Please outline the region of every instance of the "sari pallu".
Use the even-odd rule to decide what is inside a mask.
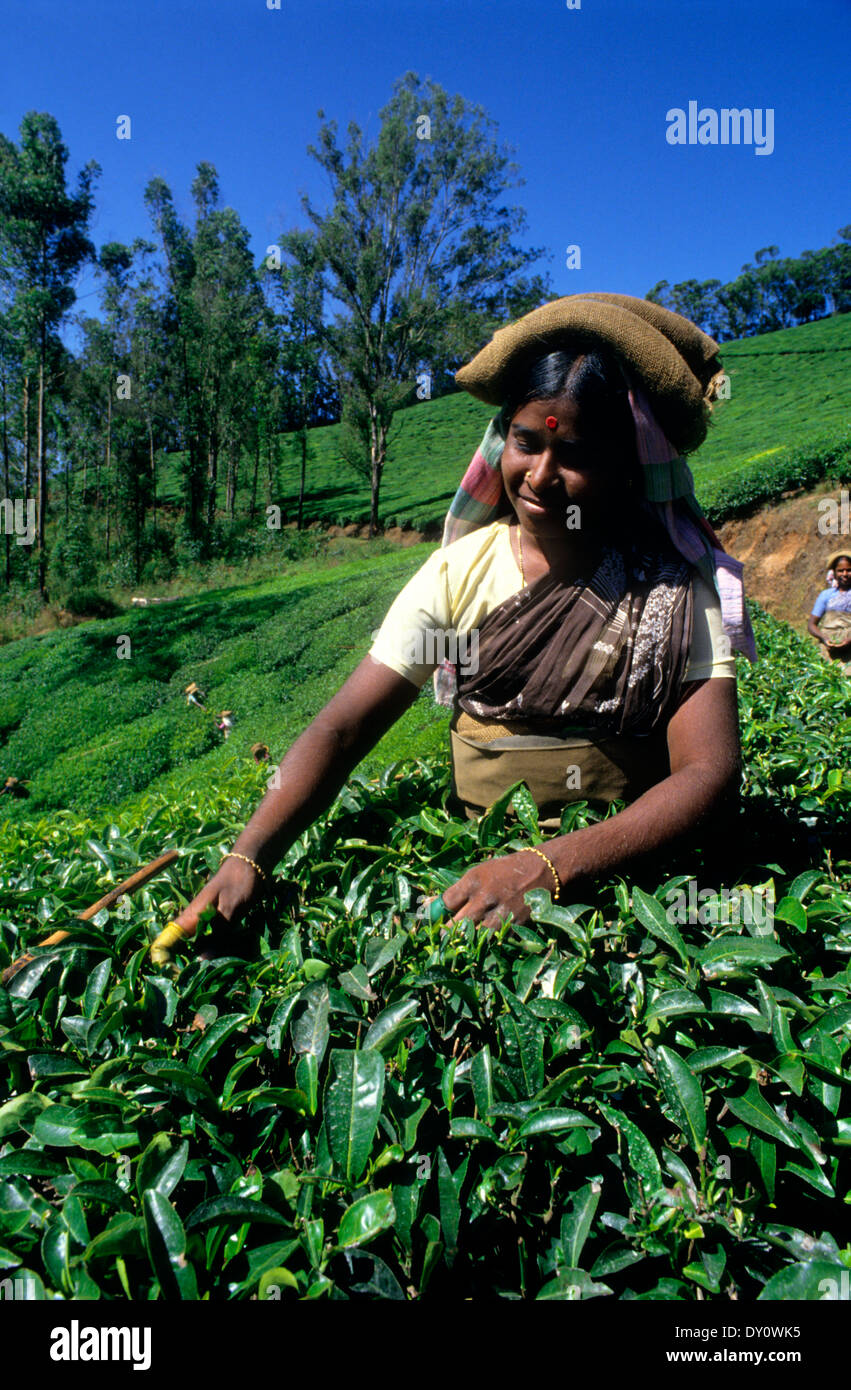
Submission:
[[[591,578],[566,585],[547,575],[496,607],[479,629],[479,670],[460,679],[451,730],[454,791],[471,815],[479,814],[515,781],[525,780],[542,812],[553,818],[566,803],[579,799],[608,803],[615,799],[632,800],[668,774],[666,725],[679,701],[693,628],[691,566],[670,552],[625,555],[609,547]]]

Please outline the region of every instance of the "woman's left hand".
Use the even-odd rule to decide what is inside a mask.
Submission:
[[[510,915],[517,924],[524,924],[530,919],[530,910],[524,900],[524,894],[534,888],[545,888],[555,895],[555,879],[540,855],[523,850],[506,856],[490,860],[475,866],[442,893],[443,901],[453,920],[469,919],[482,928],[495,928]]]

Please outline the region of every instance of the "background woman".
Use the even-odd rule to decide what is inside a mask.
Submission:
[[[718,368],[717,345],[686,320],[648,302],[611,295],[585,295],[557,300],[501,331],[458,376],[459,385],[500,406],[449,510],[443,548],[433,554],[394,602],[369,655],[289,750],[280,766],[280,785],[268,793],[215,875],[176,921],[191,936],[201,910],[212,904],[220,921],[235,922],[263,893],[275,865],[291,842],[330,805],[348,775],[409,706],[440,660],[438,635],[478,632],[478,659],[461,673],[440,672],[440,698],[453,700],[453,774],[456,793],[473,814],[518,779],[527,780],[543,810],[555,812],[575,796],[632,803],[605,822],[475,866],[442,895],[449,912],[488,927],[511,914],[518,923],[529,919],[524,896],[531,888],[563,889],[671,842],[716,807],[737,778],[739,750],[733,648],[755,654],[742,596],[740,564],[723,553],[698,508],[683,453],[703,441]]]
[[[830,556],[827,567],[834,573],[835,587],[827,587],[818,595],[808,619],[808,631],[822,646],[825,657],[842,661],[845,674],[851,674],[851,552],[839,551]]]

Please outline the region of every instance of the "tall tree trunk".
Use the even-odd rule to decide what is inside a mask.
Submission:
[[[109,490],[111,474],[111,437],[112,403],[111,389],[108,384],[107,397],[107,421],[105,459],[106,493],[106,560],[109,561],[110,557],[111,530],[110,521],[110,494]]]
[[[3,425],[3,470],[4,498],[8,498],[10,494],[10,472],[8,438],[6,380],[6,369],[4,356],[2,368],[2,403]],[[4,527],[5,537],[5,588],[9,588],[11,584],[11,536],[8,527]]]
[[[307,426],[303,423],[300,432],[300,482],[297,521],[297,529],[301,530],[303,526],[303,514],[306,478],[306,469],[308,444]]]
[[[228,458],[226,492],[226,506],[228,517],[233,518],[235,510],[235,501],[238,483],[239,461],[239,445],[238,440],[233,440],[230,445],[228,453]]]
[[[207,524],[208,528],[212,528],[215,518],[217,491],[219,440],[218,427],[219,423],[218,406],[218,385],[217,383],[211,413],[211,426],[208,455],[208,469]]]
[[[141,579],[142,557],[142,534],[144,523],[144,510],[143,495],[141,485],[141,472],[140,467],[141,459],[130,455],[133,462],[134,516],[134,577],[137,586]]]
[[[250,509],[249,515],[252,521],[254,517],[256,508],[256,499],[261,448],[260,431],[258,427],[255,437],[254,464],[251,492]]]
[[[181,337],[183,373],[183,384],[187,426],[189,465],[185,491],[188,508],[187,529],[192,536],[198,535],[201,505],[202,481],[200,476],[201,466],[199,455],[200,442],[197,436],[192,415],[192,393],[190,389],[186,342],[185,337]]]
[[[152,508],[153,524],[156,528],[157,496],[157,480],[156,463],[151,420],[150,413],[146,413],[146,421],[148,433],[149,451],[149,461],[152,489]]]
[[[31,492],[31,451],[29,421],[30,408],[29,393],[29,372],[24,374],[22,410],[23,414],[23,445],[25,464],[24,495],[25,508]]]
[[[38,507],[37,538],[38,566],[38,585],[42,600],[47,603],[46,580],[45,526],[48,495],[44,418],[44,370],[45,348],[45,327],[42,323],[40,342],[37,429]]]
[[[374,409],[370,407],[371,498],[371,509],[369,529],[369,537],[373,538],[377,532],[379,523],[378,514],[379,493],[386,453],[387,426],[380,422]]]
[[[208,528],[212,526],[215,516],[217,477],[217,452],[213,438],[211,438],[208,447],[206,521]]]

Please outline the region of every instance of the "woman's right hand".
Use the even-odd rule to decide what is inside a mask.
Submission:
[[[196,896],[174,920],[177,925],[183,928],[187,939],[195,937],[199,918],[206,907],[212,906],[216,911],[210,922],[210,931],[214,934],[224,928],[237,926],[251,907],[263,897],[264,885],[256,870],[241,859],[228,857]],[[212,953],[206,949],[198,953],[203,958],[209,958]]]

